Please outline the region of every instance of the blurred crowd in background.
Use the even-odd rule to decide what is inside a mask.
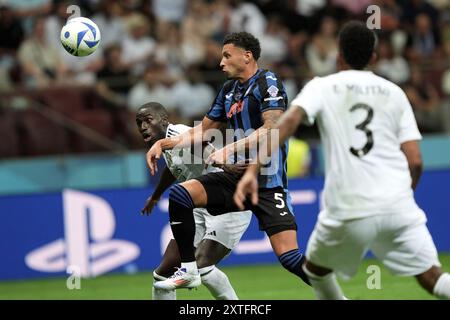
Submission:
[[[274,71],[283,79],[290,101],[309,79],[315,76],[322,76],[336,72],[337,36],[340,26],[350,19],[368,20],[367,6],[374,4],[381,8],[381,28],[378,32],[378,61],[371,67],[374,72],[400,85],[408,95],[422,134],[450,132],[450,0],[256,0],[252,1],[220,0],[0,0],[0,133],[5,141],[0,148],[0,157],[12,157],[144,148],[134,124],[134,112],[144,103],[157,100],[169,110],[172,122],[192,125],[194,120],[200,120],[208,109],[225,78],[219,67],[223,36],[232,31],[248,31],[260,39],[262,50],[259,66]],[[66,9],[71,5],[79,5],[82,16],[91,18],[98,26],[102,35],[101,45],[93,55],[81,58],[70,56],[60,44],[60,31],[69,16]],[[295,155],[308,154],[309,147],[319,136],[314,128],[301,127],[294,149],[298,149]],[[306,171],[300,168],[296,174],[301,175]]]

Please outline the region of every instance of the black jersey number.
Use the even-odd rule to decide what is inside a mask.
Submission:
[[[350,147],[350,152],[357,157],[361,157],[365,155],[373,148],[374,144],[373,135],[372,131],[367,128],[367,127],[373,119],[374,113],[373,109],[369,106],[365,104],[356,104],[350,109],[350,113],[360,109],[367,111],[367,116],[364,121],[357,125],[355,128],[362,131],[366,134],[367,142],[362,148],[358,149]]]

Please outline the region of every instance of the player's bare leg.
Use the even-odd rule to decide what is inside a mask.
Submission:
[[[307,276],[303,270],[302,265],[305,258],[300,252],[298,247],[297,238],[297,234],[296,230],[285,230],[272,235],[269,238],[274,252],[277,256],[282,266],[302,279],[306,283],[309,285],[310,283]]]
[[[432,266],[431,268],[423,273],[416,276],[416,278],[420,285],[431,294],[439,298],[444,299],[450,299],[450,275],[447,273],[443,273],[440,267]]]
[[[175,240],[171,239],[168,244],[165,251],[159,266],[153,271],[153,276],[152,299],[155,300],[176,300],[176,294],[175,290],[169,290],[159,289],[155,288],[154,284],[159,281],[163,281],[172,275],[174,271],[174,267],[179,266],[181,262],[177,244]]]
[[[210,239],[204,239],[199,243],[196,253],[196,260],[202,282],[208,289],[215,299],[220,300],[237,300],[238,298],[226,274],[216,267],[214,266],[218,263],[231,252],[231,250],[218,242]]]
[[[331,269],[325,268],[317,265],[305,259],[305,262],[303,266],[303,269],[308,276],[315,293],[317,299],[322,300],[346,300],[338,283],[335,275]]]

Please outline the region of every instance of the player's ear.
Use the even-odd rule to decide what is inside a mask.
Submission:
[[[245,51],[244,56],[244,60],[245,64],[246,64],[250,63],[252,56],[252,55],[251,51]]]

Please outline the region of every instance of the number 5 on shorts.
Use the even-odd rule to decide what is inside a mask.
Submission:
[[[281,204],[276,204],[276,208],[279,208],[280,209],[285,207],[285,202],[283,198],[283,194],[281,193],[274,193],[274,199],[281,202],[279,203]]]

